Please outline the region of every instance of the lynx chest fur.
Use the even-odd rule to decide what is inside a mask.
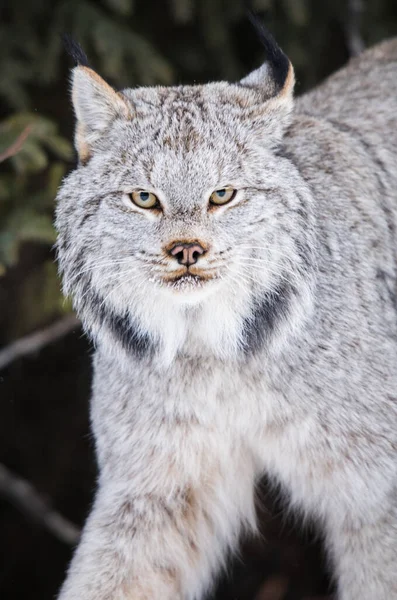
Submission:
[[[270,60],[238,83],[221,82],[198,86],[129,89],[117,93],[77,56],[79,64],[73,72],[73,101],[77,119],[76,144],[81,164],[64,182],[57,198],[58,257],[66,294],[71,294],[86,331],[95,343],[92,419],[100,473],[95,502],[60,595],[60,600],[186,600],[203,598],[230,549],[236,548],[242,527],[255,529],[254,491],[257,480],[265,473],[281,484],[294,506],[317,520],[324,534],[340,600],[397,600],[397,232],[397,41],[388,41],[363,54],[314,91],[293,102],[294,73],[290,62],[267,32],[262,35]]]

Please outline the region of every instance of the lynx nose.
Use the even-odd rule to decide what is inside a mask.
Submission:
[[[187,267],[196,263],[200,255],[202,255],[205,251],[201,245],[197,243],[177,243],[169,251],[172,256],[175,257],[179,264],[187,266]]]

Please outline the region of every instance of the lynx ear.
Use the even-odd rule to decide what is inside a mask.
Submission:
[[[72,99],[77,121],[75,144],[81,162],[85,163],[89,160],[96,142],[104,135],[111,124],[117,118],[129,119],[131,115],[131,107],[126,100],[102,79],[97,73],[87,66],[78,66],[73,69],[72,76]]]
[[[286,68],[280,69],[267,61],[260,67],[252,72],[241,80],[240,84],[246,87],[255,88],[262,90],[264,101],[278,96],[280,100],[287,101],[291,101],[293,96],[294,82],[295,84],[294,70],[288,58],[285,56],[288,62]]]
[[[290,61],[278,45],[268,30],[254,17],[250,15],[251,20],[265,49],[268,61],[241,80],[239,85],[256,92],[256,99],[251,108],[250,118],[258,118],[262,116],[274,125],[274,138],[280,138],[289,121],[289,115],[293,107],[293,93],[295,80],[293,67]]]

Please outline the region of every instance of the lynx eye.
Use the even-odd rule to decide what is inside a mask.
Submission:
[[[210,203],[214,205],[221,205],[225,204],[229,202],[234,198],[236,194],[236,190],[230,187],[220,189],[216,190],[211,194],[210,199]]]
[[[146,208],[148,209],[153,208],[159,205],[158,199],[156,195],[150,192],[144,191],[135,191],[130,194],[130,197],[134,203],[138,206],[142,208]]]

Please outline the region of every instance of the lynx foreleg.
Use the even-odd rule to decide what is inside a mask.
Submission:
[[[328,536],[334,560],[338,593],[337,600],[397,600],[397,509],[395,503],[393,507],[384,507],[384,511],[369,522],[357,523],[334,529]]]
[[[67,579],[62,589],[59,600],[183,600],[200,598],[211,582],[215,570],[220,566],[228,548],[235,546],[240,526],[244,518],[253,521],[253,497],[254,477],[252,463],[234,448],[227,451],[224,464],[219,457],[223,452],[216,453],[212,442],[207,440],[200,448],[184,450],[197,456],[191,463],[192,473],[188,470],[186,457],[168,453],[160,458],[145,452],[146,462],[139,466],[135,478],[125,482],[113,480],[110,475],[101,483],[93,510],[86,524],[81,542],[73,559]],[[236,459],[233,466],[230,460],[233,455]]]

